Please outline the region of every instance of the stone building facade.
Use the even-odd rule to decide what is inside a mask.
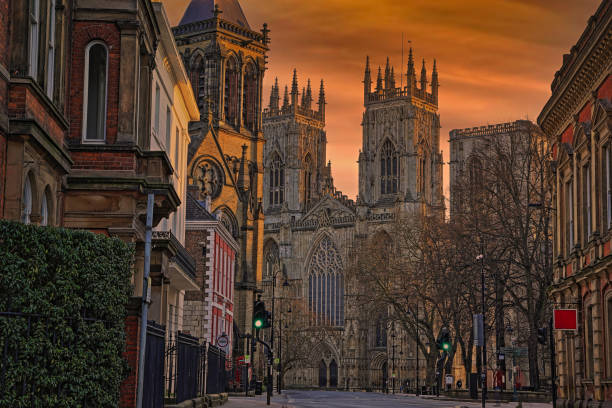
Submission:
[[[434,64],[430,88],[424,61],[418,86],[411,50],[407,73],[408,81],[405,87],[397,86],[393,69],[388,62],[383,75],[380,67],[374,90],[369,60],[366,64],[364,83],[363,146],[359,156],[359,195],[355,201],[349,199],[334,187],[331,168],[326,155],[325,109],[326,99],[322,83],[315,108],[310,80],[300,94],[298,78],[295,70],[291,87],[286,87],[282,99],[278,82],[272,87],[269,107],[262,113],[266,142],[264,154],[264,200],[265,222],[264,271],[262,283],[266,305],[271,304],[272,289],[280,270],[289,287],[276,288],[276,297],[299,302],[312,317],[312,331],[325,330],[326,336],[313,348],[310,365],[289,371],[284,378],[286,386],[346,388],[391,388],[392,352],[395,348],[396,387],[405,380],[414,379],[414,346],[402,332],[391,339],[391,328],[383,322],[363,316],[351,303],[345,275],[350,249],[356,241],[379,234],[385,234],[398,214],[409,214],[416,210],[433,213],[442,211],[442,158],[439,145],[438,74]],[[423,379],[425,370],[423,365],[420,369]]]
[[[611,250],[612,220],[612,36],[612,2],[605,0],[590,19],[584,33],[563,59],[563,64],[552,83],[552,95],[539,116],[538,123],[548,136],[555,140],[555,163],[554,198],[555,202],[554,257],[554,283],[551,289],[551,298],[557,308],[578,309],[578,331],[555,332],[560,397],[564,406],[575,406],[582,401],[594,401],[605,406],[612,406],[612,260]]]
[[[161,3],[144,0],[100,4],[89,0],[66,1],[62,0],[1,0],[0,12],[0,217],[27,223],[82,229],[119,238],[136,246],[133,275],[134,293],[128,308],[125,356],[132,371],[122,385],[120,407],[135,407],[143,280],[143,266],[147,193],[155,193],[153,225],[155,229],[150,276],[154,283],[150,319],[175,331],[181,330],[178,324],[182,289],[196,287],[192,276],[194,265],[180,239],[185,212],[172,215],[180,207],[186,184],[186,174],[179,167],[186,167],[189,122],[199,118],[199,111]],[[164,135],[154,134],[155,83],[171,91],[159,98],[160,110],[170,111],[170,126],[164,126]]]
[[[174,35],[188,72],[201,114],[201,120],[190,127],[191,142],[187,160],[188,184],[196,187],[194,199],[210,203],[211,212],[218,215],[239,246],[236,263],[234,316],[236,329],[242,334],[251,332],[253,297],[257,282],[261,277],[264,220],[262,204],[263,184],[263,162],[264,140],[261,121],[262,99],[262,86],[269,40],[266,25],[259,33],[251,28],[237,0],[192,0],[179,25],[174,28]],[[246,342],[236,342],[237,354],[244,353]]]

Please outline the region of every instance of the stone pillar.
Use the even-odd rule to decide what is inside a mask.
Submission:
[[[119,94],[118,122],[117,143],[136,143],[137,136],[136,131],[136,108],[138,105],[138,71],[139,53],[138,24],[135,22],[127,22],[123,23],[118,23],[121,31],[119,88],[121,91]]]

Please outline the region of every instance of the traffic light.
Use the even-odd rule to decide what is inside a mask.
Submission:
[[[537,335],[538,343],[545,345],[547,344],[547,328],[545,327],[540,327],[542,328],[538,328],[538,333]]]
[[[451,340],[450,331],[445,327],[444,326],[441,330],[437,340],[436,341],[436,345],[438,349],[446,352],[450,352],[452,348],[452,344]]]
[[[261,300],[257,300],[254,304],[253,315],[253,329],[259,330],[265,327],[266,321],[267,316],[265,308],[265,304]]]

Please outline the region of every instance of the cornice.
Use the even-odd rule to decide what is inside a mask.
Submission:
[[[609,75],[612,68],[612,6],[599,10],[604,14],[597,23],[594,16],[577,45],[572,48],[572,52],[559,72],[553,83],[553,92],[538,118],[538,123],[549,136],[557,136],[573,118],[572,117],[591,97],[591,92]],[[591,24],[598,24],[592,29]]]

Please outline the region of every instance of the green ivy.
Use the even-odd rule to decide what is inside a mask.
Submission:
[[[119,240],[84,231],[26,225],[0,220],[0,312],[18,312],[18,316],[0,315],[0,408],[39,407],[118,407],[120,386],[127,373],[127,364],[122,355],[125,348],[125,330],[126,306],[133,289],[130,284],[134,255],[134,247]]]

